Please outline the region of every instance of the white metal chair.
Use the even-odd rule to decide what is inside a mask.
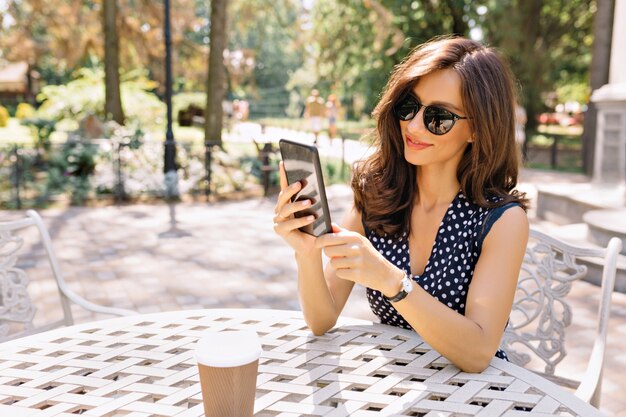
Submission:
[[[40,216],[34,210],[27,210],[25,218],[8,222],[0,222],[0,342],[74,323],[70,302],[75,303],[89,311],[100,313],[122,316],[136,314],[136,312],[124,309],[101,306],[88,301],[78,295],[69,288],[64,279],[55,254],[49,234]],[[24,270],[19,268],[17,264],[19,254],[25,243],[24,238],[16,233],[30,227],[36,227],[59,291],[63,315],[62,319],[37,327],[33,325],[36,309],[27,290],[29,279]]]
[[[561,385],[575,389],[575,395],[597,407],[599,407],[608,323],[610,314],[611,298],[615,283],[617,260],[622,244],[620,239],[612,238],[606,248],[586,248],[570,245],[536,230],[531,229],[529,242],[522,266],[510,320],[504,335],[502,346],[513,363],[523,366],[528,365],[532,359],[544,369],[539,374]],[[572,322],[571,308],[566,299],[573,282],[587,275],[587,266],[581,262],[593,258],[603,260],[601,295],[597,319],[597,329],[591,355],[583,378],[578,381],[555,374],[555,369],[566,355],[564,342],[566,329]]]

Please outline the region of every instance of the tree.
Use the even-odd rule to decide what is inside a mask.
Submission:
[[[120,124],[124,124],[124,117],[121,100],[119,69],[119,42],[117,34],[117,0],[103,0],[103,22],[105,43],[104,52],[105,80],[105,114],[107,119],[111,119]]]
[[[479,17],[487,43],[501,48],[509,57],[513,71],[519,80],[521,92],[520,97],[528,116],[527,131],[534,129],[537,124],[535,116],[544,109],[542,93],[554,91],[556,85],[571,82],[578,82],[586,77],[590,59],[591,25],[595,3],[591,0],[571,0],[566,2],[559,0],[489,0],[482,5],[486,7],[486,12]]]
[[[222,117],[223,117],[222,102],[224,98],[225,86],[224,51],[227,45],[227,0],[212,0],[211,4],[210,33],[210,47],[208,71],[207,86],[207,104],[205,110],[205,143],[215,142],[221,146]]]
[[[2,13],[4,22],[0,29],[0,52],[7,60],[25,60],[31,63],[41,75],[44,83],[61,83],[69,81],[74,70],[80,67],[89,65],[89,54],[94,53],[101,34],[101,17],[97,10],[97,4],[93,2],[50,0],[6,0]]]
[[[316,0],[313,12],[313,29],[310,37],[311,49],[322,90],[333,87],[341,96],[350,98],[357,94],[364,99],[364,112],[368,113],[373,109],[393,67],[397,64],[416,46],[437,35],[455,33],[467,36],[469,31],[466,14],[473,7],[471,1],[461,0],[436,1],[432,0],[408,2],[401,0],[350,0],[339,2],[332,0]]]
[[[593,48],[589,79],[591,91],[596,90],[609,82],[610,56],[612,37],[613,23],[615,0],[597,0],[597,11],[594,19],[593,28]],[[588,109],[585,114],[582,139],[582,149],[583,169],[587,175],[592,175],[595,150],[595,142],[597,110],[594,103],[589,100]]]
[[[72,79],[79,68],[104,66],[105,40],[102,35],[104,8],[109,0],[7,0],[0,3],[0,15],[3,23],[0,27],[0,56],[10,60],[28,60],[40,72],[43,84],[64,84]],[[164,80],[163,61],[165,53],[163,43],[163,3],[158,1],[117,0],[117,32],[119,43],[125,46],[119,50],[120,73],[124,74],[133,71],[146,71],[149,77],[163,85]],[[191,88],[204,86],[208,40],[204,42],[207,32],[208,13],[201,5],[206,0],[177,0],[176,6],[172,11],[173,49],[186,64],[177,66],[178,79],[190,80]]]
[[[231,98],[245,96],[249,102],[251,115],[280,117],[286,114],[299,115],[297,99],[289,83],[293,74],[303,67],[306,43],[303,38],[303,13],[301,0],[239,0],[230,2],[228,26],[230,55],[226,58],[226,64],[229,89],[227,95]],[[238,54],[241,59],[232,59]]]

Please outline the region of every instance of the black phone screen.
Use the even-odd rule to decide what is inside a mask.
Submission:
[[[291,141],[282,138],[279,142],[281,154],[285,169],[288,183],[292,184],[299,181],[303,184],[301,190],[293,197],[292,201],[298,201],[307,199],[311,200],[311,207],[295,213],[295,217],[303,217],[314,214],[315,222],[299,229],[314,236],[318,236],[332,231],[331,220],[326,197],[318,151],[316,147],[309,145]]]

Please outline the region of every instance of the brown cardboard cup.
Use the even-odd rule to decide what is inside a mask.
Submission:
[[[254,331],[226,331],[206,333],[198,342],[195,353],[198,366],[204,406],[206,417],[249,417],[253,415],[259,357],[262,350],[258,336]]]

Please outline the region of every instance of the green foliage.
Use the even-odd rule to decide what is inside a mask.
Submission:
[[[314,55],[318,64],[318,86],[324,96],[332,91],[339,95],[347,109],[350,116],[358,119],[363,114],[369,114],[376,104],[380,93],[394,67],[417,45],[437,35],[451,33],[468,34],[467,14],[472,10],[473,4],[465,0],[448,0],[436,2],[407,2],[403,0],[384,0],[372,1],[352,0],[340,2],[333,0],[317,0],[312,13],[314,25],[310,40],[314,45]]]
[[[0,127],[5,127],[8,125],[8,121],[10,117],[8,110],[4,107],[2,106],[0,106]]]
[[[48,188],[51,193],[58,192],[70,192],[71,198],[71,203],[75,205],[83,205],[88,197],[91,189],[91,183],[90,178],[95,171],[96,165],[95,158],[97,154],[97,146],[80,142],[66,142],[59,152],[53,154],[48,164]]]
[[[204,109],[206,106],[206,92],[185,92],[183,93],[178,93],[172,97],[172,109],[174,120],[177,116],[180,110],[186,109],[192,104],[196,106]]]
[[[481,6],[485,6],[484,13],[476,18],[484,32],[487,43],[500,47],[510,59],[513,72],[519,80],[522,101],[527,110],[529,127],[533,129],[535,122],[534,115],[546,109],[541,100],[541,93],[555,90],[558,85],[586,83],[591,58],[592,26],[596,2],[592,0],[574,0],[565,2],[558,0],[529,1],[517,0],[483,0]]]
[[[99,70],[81,69],[78,78],[64,85],[50,85],[43,88],[37,99],[44,102],[37,113],[49,119],[59,120],[67,118],[79,120],[90,114],[96,114],[100,119],[104,119],[104,87],[103,72]],[[122,101],[126,118],[129,123],[137,122],[143,126],[152,126],[162,124],[164,120],[165,106],[154,93],[148,92],[155,87],[155,83],[138,74],[127,74],[121,85]]]
[[[117,191],[118,183],[118,156],[121,163],[121,168],[123,175],[123,187],[125,196],[131,198],[146,196],[164,197],[163,148],[162,142],[142,138],[139,132],[125,129],[115,132],[115,139],[111,144],[105,145],[97,158],[96,170],[92,180],[92,185],[98,194],[111,194]],[[177,161],[179,180],[179,190],[182,194],[191,193],[204,178],[204,166],[201,152],[195,153],[188,145],[181,144],[177,148]],[[115,142],[124,144],[119,151]],[[133,146],[132,143],[139,143],[141,146]]]
[[[566,84],[557,86],[556,90],[559,102],[563,103],[568,102],[588,103],[590,96],[590,88],[588,82],[573,82]]]
[[[339,183],[344,184],[348,184],[351,176],[351,169],[348,163],[342,163],[340,159],[334,158],[326,158],[321,161],[323,172],[324,170],[324,179],[326,187],[327,185]]]
[[[33,119],[25,119],[21,121],[22,125],[30,127],[36,140],[35,145],[37,149],[41,150],[45,153],[49,152],[51,145],[50,137],[56,128],[56,121],[54,120],[42,118],[35,118]]]
[[[233,29],[230,34],[229,47],[231,51],[239,49],[253,57],[253,66],[252,70],[246,65],[227,65],[229,83],[228,98],[244,97],[250,102],[250,117],[284,116],[291,102],[288,81],[298,69],[305,65],[306,44],[302,38],[302,8],[301,1],[293,0],[260,1],[256,0],[234,0],[229,7],[230,24]],[[291,105],[298,107],[297,101]]]
[[[35,110],[31,104],[27,103],[19,103],[16,110],[15,117],[20,120],[22,120],[32,118],[35,116]]]

